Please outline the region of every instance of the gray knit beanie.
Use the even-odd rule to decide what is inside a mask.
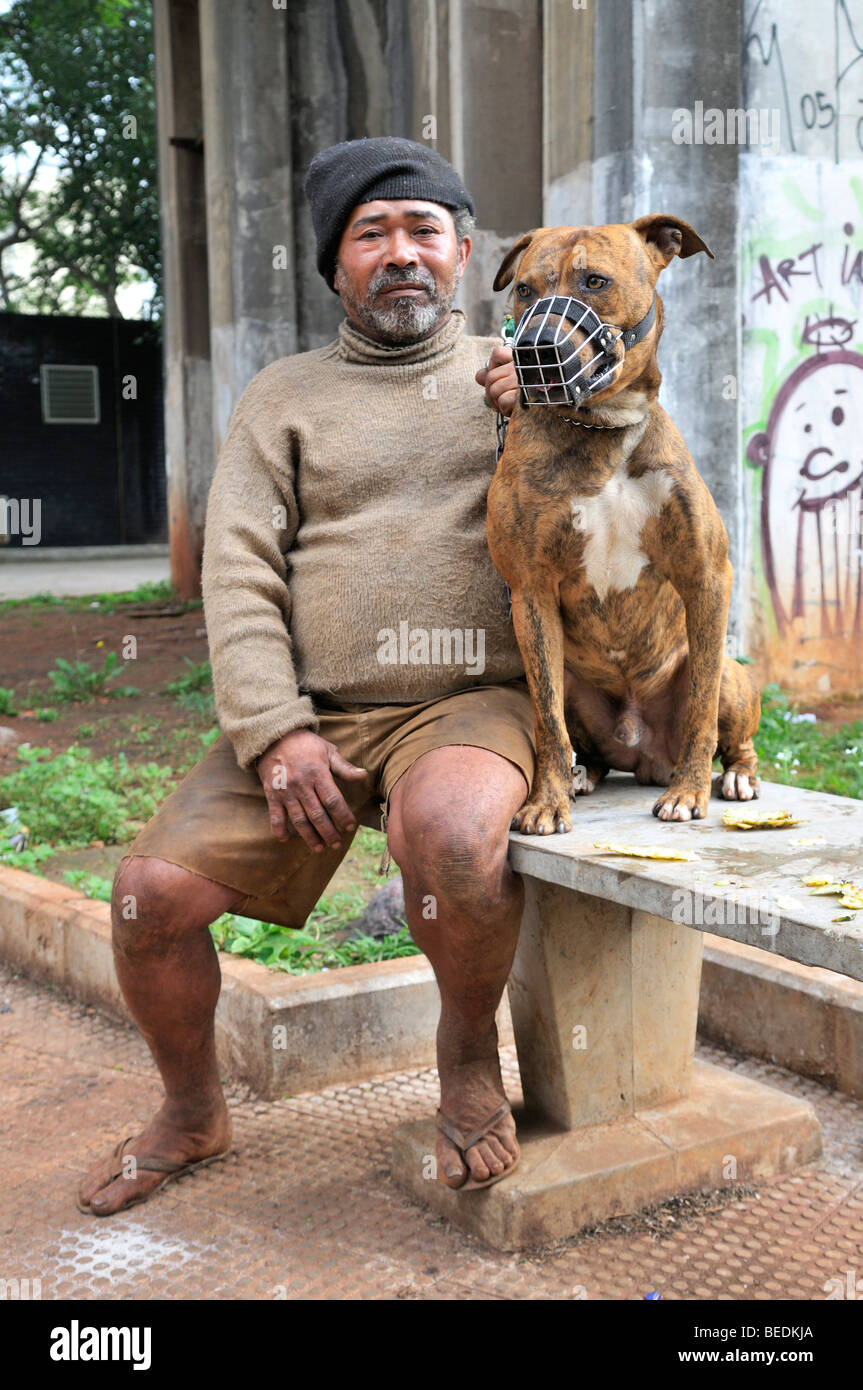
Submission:
[[[407,139],[396,137],[378,137],[346,141],[323,150],[311,160],[305,182],[305,190],[310,206],[317,243],[317,267],[329,286],[334,289],[335,260],[343,231],[351,212],[358,204],[380,199],[424,198],[453,209],[464,207],[474,216],[474,203],[456,170],[432,148]]]

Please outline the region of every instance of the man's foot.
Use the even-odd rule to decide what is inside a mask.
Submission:
[[[127,1141],[119,1154],[117,1148],[89,1171],[80,1186],[78,1198],[80,1208],[98,1216],[108,1216],[145,1200],[166,1181],[166,1171],[149,1171],[140,1166],[144,1161],[159,1160],[185,1165],[197,1163],[223,1154],[231,1146],[232,1128],[227,1109],[222,1102],[221,1108],[208,1118],[181,1119],[165,1105],[141,1134]]]
[[[494,1056],[450,1066],[441,1065],[441,1114],[465,1136],[484,1126],[506,1102],[495,1044]],[[503,1176],[514,1168],[520,1153],[513,1116],[507,1109],[480,1140],[462,1152],[458,1145],[438,1128],[436,1136],[437,1172],[442,1181],[452,1188],[463,1188],[467,1182],[484,1183],[489,1179]]]

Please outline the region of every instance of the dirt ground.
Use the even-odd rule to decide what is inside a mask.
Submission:
[[[165,691],[165,684],[187,673],[184,656],[197,664],[207,658],[206,632],[201,607],[185,610],[178,606],[153,603],[119,608],[111,614],[94,609],[38,608],[21,606],[0,614],[0,633],[3,651],[0,684],[15,690],[17,717],[2,715],[0,723],[14,729],[21,739],[60,752],[76,741],[86,743],[96,757],[124,752],[130,762],[161,761],[172,731],[189,729],[193,722],[180,704]],[[32,711],[48,704],[49,674],[58,657],[99,666],[110,651],[122,656],[123,641],[131,635],[137,640],[137,658],[126,662],[111,685],[135,685],[141,694],[126,699],[105,695],[85,705],[57,705],[61,717],[53,722],[38,721]],[[94,733],[82,740],[77,734],[81,724],[94,725]],[[141,740],[140,733],[152,730],[151,739]],[[199,732],[208,726],[199,722],[195,725]]]

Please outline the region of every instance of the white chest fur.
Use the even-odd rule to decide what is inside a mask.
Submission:
[[[603,601],[612,590],[625,590],[634,587],[648,557],[641,548],[642,531],[647,520],[659,514],[671,491],[672,480],[669,474],[659,471],[649,472],[635,479],[621,470],[613,476],[599,493],[592,497],[571,497],[572,527],[585,535],[584,562],[587,580]]]

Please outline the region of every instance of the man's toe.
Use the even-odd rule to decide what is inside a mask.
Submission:
[[[112,1215],[139,1199],[148,1196],[164,1179],[157,1174],[144,1174],[133,1179],[120,1177],[96,1193],[90,1201],[90,1209],[94,1214],[102,1216]]]

